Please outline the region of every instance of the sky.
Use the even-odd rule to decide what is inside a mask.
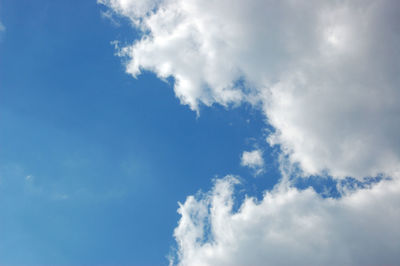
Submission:
[[[395,0],[371,1],[289,1],[253,0],[249,1],[151,0],[24,1],[0,0],[0,265],[397,265],[400,258],[400,77],[400,6]]]

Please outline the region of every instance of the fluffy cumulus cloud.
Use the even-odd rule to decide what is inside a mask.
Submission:
[[[128,17],[143,34],[142,38],[129,46],[122,48],[121,53],[129,58],[126,71],[136,77],[144,69],[152,71],[163,79],[171,77],[175,80],[174,90],[181,102],[190,106],[194,110],[199,110],[199,104],[211,105],[216,103],[228,106],[248,102],[262,108],[269,123],[277,130],[267,139],[271,145],[279,145],[291,162],[299,165],[305,175],[315,175],[324,172],[339,178],[350,176],[358,178],[380,174],[392,174],[399,170],[400,156],[400,142],[398,136],[400,132],[400,79],[400,32],[399,28],[400,4],[395,0],[316,1],[226,0],[205,1],[197,0],[100,0],[119,14]]]
[[[241,164],[242,166],[246,166],[255,170],[256,170],[256,173],[260,173],[262,170],[264,165],[264,161],[262,155],[262,151],[258,149],[251,151],[245,151],[242,153],[241,160]]]
[[[182,216],[174,233],[179,247],[178,258],[180,265],[216,265],[220,266],[251,265],[397,265],[400,259],[400,228],[397,224],[400,220],[400,184],[398,180],[391,182],[384,181],[372,187],[348,193],[339,199],[323,199],[311,189],[300,191],[294,188],[282,189],[278,188],[265,194],[262,200],[258,201],[250,197],[245,200],[237,212],[232,212],[234,185],[239,182],[231,176],[216,182],[214,188],[208,193],[188,197],[185,203],[180,205],[179,212]]]
[[[301,191],[295,188],[276,189],[268,193],[258,202],[251,198],[245,200],[237,213],[232,212],[234,178],[217,181],[213,191],[198,198],[190,196],[178,211],[183,215],[174,233],[178,244],[178,263],[185,265],[392,265],[398,263],[400,210],[400,60],[400,2],[395,0],[337,0],[331,1],[309,0],[252,0],[248,1],[236,0],[100,0],[114,12],[130,19],[133,26],[142,32],[142,37],[130,45],[121,48],[120,55],[128,57],[126,71],[136,77],[144,70],[152,71],[161,79],[173,78],[175,94],[183,104],[198,112],[203,105],[221,104],[228,107],[248,103],[263,111],[267,122],[275,129],[265,141],[279,147],[286,167],[299,169],[301,175],[329,175],[338,180],[350,176],[360,180],[369,176],[390,176],[392,181],[386,180],[370,188],[345,194],[339,199],[323,199],[311,189]],[[253,153],[243,159],[244,165],[258,165]]]

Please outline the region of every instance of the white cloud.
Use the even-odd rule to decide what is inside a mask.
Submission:
[[[394,181],[383,181],[369,189],[362,189],[346,195],[339,199],[323,199],[311,189],[300,191],[294,188],[283,190],[276,189],[266,194],[260,202],[248,197],[237,213],[232,213],[234,178],[217,181],[213,191],[198,198],[191,195],[179,209],[182,216],[175,233],[178,246],[179,262],[184,265],[398,265],[400,244],[400,179],[400,75],[400,38],[398,27],[400,4],[394,0],[319,1],[223,0],[208,1],[194,0],[103,0],[113,11],[130,18],[132,22],[143,34],[142,38],[120,52],[129,58],[126,71],[134,76],[139,75],[143,69],[153,71],[162,79],[173,77],[175,81],[174,91],[181,101],[197,112],[202,104],[209,106],[215,103],[227,106],[247,102],[262,110],[268,122],[276,130],[266,140],[272,145],[280,145],[283,155],[291,164],[298,164],[304,175],[317,175],[327,172],[335,178],[350,176],[360,179],[382,173],[393,177]]]
[[[234,184],[238,182],[235,178],[229,176],[224,179],[216,181],[214,188],[208,193],[188,197],[185,203],[181,205],[178,211],[182,216],[174,233],[178,246],[178,257],[176,263],[183,265],[230,265],[350,265],[397,265],[400,258],[400,226],[400,180],[382,182],[369,188],[350,193],[339,199],[328,198],[324,199],[311,189],[301,191],[294,188],[283,190],[276,189],[265,194],[262,200],[258,202],[253,197],[246,198],[237,212],[232,212]]]
[[[122,15],[130,18],[135,25],[139,25],[142,17],[148,15],[151,10],[156,7],[157,3],[161,1],[157,0],[102,0],[97,0],[97,3],[109,6],[111,8]]]
[[[118,13],[128,17],[143,33],[143,37],[130,46],[123,48],[122,53],[128,56],[127,72],[135,76],[140,74],[142,69],[153,71],[161,78],[173,77],[175,81],[174,91],[183,104],[187,104],[194,110],[198,110],[201,103],[208,105],[218,103],[223,105],[238,104],[245,101],[261,107],[268,121],[277,131],[268,138],[269,144],[278,144],[292,163],[298,163],[305,175],[316,175],[326,171],[335,177],[353,176],[357,178],[385,173],[391,175],[400,169],[400,142],[398,136],[400,132],[400,51],[400,40],[397,25],[400,10],[398,0],[371,1],[316,1],[224,0],[212,1],[190,0],[101,0]]]
[[[246,166],[250,168],[255,169],[257,173],[260,173],[261,172],[264,165],[264,161],[262,157],[262,151],[257,149],[256,150],[250,151],[244,151],[242,154],[241,160],[241,164],[242,166]]]

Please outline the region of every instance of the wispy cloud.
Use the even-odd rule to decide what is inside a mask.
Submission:
[[[6,28],[0,20],[0,32],[4,32],[6,29]]]

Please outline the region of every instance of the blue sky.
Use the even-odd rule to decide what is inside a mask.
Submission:
[[[152,265],[167,264],[166,256],[173,242],[172,232],[178,221],[177,202],[200,189],[207,190],[213,177],[233,173],[252,177],[252,172],[240,166],[240,156],[243,149],[251,149],[263,136],[263,117],[246,106],[229,111],[221,107],[202,110],[201,116],[182,105],[174,95],[171,85],[159,80],[152,73],[145,73],[137,80],[124,73],[120,58],[116,57],[114,47],[110,42],[116,39],[135,38],[134,32],[127,26],[116,27],[101,15],[101,7],[93,1],[1,1],[0,19],[6,27],[0,46],[1,121],[0,128],[0,167],[1,171],[0,216],[1,224],[0,259],[2,265],[31,264],[109,264]],[[274,184],[272,180],[259,177],[248,181],[268,187]]]
[[[398,140],[400,129],[399,53],[400,37],[396,24],[400,9],[395,0],[364,4],[323,1],[276,2],[263,0],[241,1],[157,0],[49,1],[1,0],[0,5],[0,142],[0,265],[205,265],[366,265],[394,265],[399,261],[400,231],[397,225],[400,221],[400,144]]]

